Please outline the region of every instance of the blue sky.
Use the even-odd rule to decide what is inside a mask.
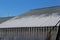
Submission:
[[[41,8],[53,6],[60,6],[60,0],[0,0],[0,17],[7,17],[8,15],[13,16],[21,15],[22,14],[32,9]]]

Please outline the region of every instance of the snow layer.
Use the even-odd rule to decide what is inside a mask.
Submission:
[[[40,15],[42,16],[36,16],[32,15],[34,16],[29,16],[21,18],[16,19],[16,17],[3,23],[1,25],[0,23],[0,28],[4,28],[17,27],[40,27],[44,26],[42,27],[49,26],[53,26],[58,22],[60,18],[59,19],[60,15],[59,17],[57,14],[53,14],[49,16]]]

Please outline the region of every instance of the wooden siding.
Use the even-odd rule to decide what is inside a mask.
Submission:
[[[51,31],[52,27],[22,27],[20,28],[0,28],[0,40],[46,40],[47,36],[47,35],[50,29]],[[57,28],[54,29],[56,30],[52,30],[52,33],[51,40],[55,40],[56,35],[57,31]]]

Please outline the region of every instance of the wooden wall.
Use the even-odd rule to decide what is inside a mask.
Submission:
[[[21,27],[19,28],[0,28],[0,40],[45,40],[47,37],[47,35],[50,29],[51,31],[52,27]],[[52,30],[52,37],[54,37],[50,39],[54,40],[56,36],[57,28],[54,29],[56,30]]]

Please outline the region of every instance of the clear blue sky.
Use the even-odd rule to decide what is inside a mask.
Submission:
[[[21,15],[21,14],[26,12],[32,9],[41,8],[53,6],[58,6],[59,5],[60,7],[60,0],[0,0],[0,17],[7,17],[8,15],[8,13],[13,16]]]

